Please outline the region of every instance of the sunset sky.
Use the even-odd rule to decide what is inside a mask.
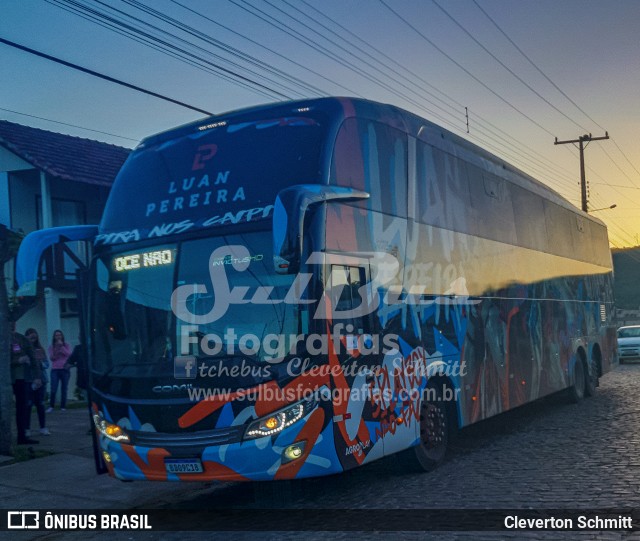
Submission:
[[[580,204],[578,151],[573,145],[554,146],[554,138],[567,141],[591,132],[596,138],[608,132],[611,139],[589,143],[585,153],[591,210],[617,204],[615,209],[594,213],[608,224],[612,247],[640,245],[640,139],[636,133],[640,123],[640,2],[635,0],[183,0],[1,0],[0,37],[214,113],[261,103],[325,95],[358,96],[401,106],[472,140],[551,186],[576,205]],[[102,80],[0,43],[0,119],[131,147],[143,137],[203,117],[202,113]],[[465,106],[469,113],[469,134],[466,125]]]

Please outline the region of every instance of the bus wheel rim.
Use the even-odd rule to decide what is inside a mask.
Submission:
[[[423,405],[423,412],[421,425],[423,437],[422,444],[427,452],[432,452],[441,448],[446,442],[446,416],[442,408],[430,403]]]

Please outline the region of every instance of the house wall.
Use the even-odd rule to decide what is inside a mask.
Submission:
[[[14,229],[29,233],[42,227],[42,211],[41,172],[19,157],[0,146],[0,222]],[[42,295],[37,298],[36,305],[17,321],[17,330],[23,333],[27,328],[34,327],[38,332],[43,346],[49,346],[54,329],[62,330],[68,343],[74,346],[79,343],[79,322],[77,316],[64,317],[60,312],[60,299],[75,298],[75,290],[71,287],[64,290],[45,289]],[[81,202],[84,211],[77,221],[74,217],[54,213],[52,226],[59,225],[54,221],[63,219],[65,226],[74,223],[98,224],[100,220],[109,191],[108,187],[48,177],[46,179],[49,189],[49,194],[54,203],[56,199]],[[5,267],[8,289],[12,292],[14,281],[14,269],[15,261],[11,261]],[[76,369],[72,369],[67,398],[74,399],[76,386]],[[60,399],[58,390],[57,405],[59,405]]]
[[[3,147],[0,147],[0,223],[12,227],[10,212],[9,172],[33,168],[30,164],[20,158]]]
[[[25,234],[37,229],[37,219],[36,196],[40,194],[40,184],[39,171],[32,169],[27,171],[15,171],[9,173],[9,188],[12,228],[16,230],[22,230]]]
[[[32,169],[27,171],[15,171],[9,173],[9,190],[12,226],[15,229],[22,229],[26,234],[41,227],[39,216],[39,205],[42,197],[40,171]],[[95,224],[99,223],[109,192],[109,188],[105,187],[47,177],[51,199],[80,202],[84,209],[83,216],[79,223]],[[60,225],[53,222],[53,226]]]

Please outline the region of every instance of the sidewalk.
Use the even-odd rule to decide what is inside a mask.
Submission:
[[[39,426],[35,408],[33,408],[31,419],[31,438],[39,441],[38,445],[20,446],[24,448],[32,447],[36,451],[44,451],[54,453],[66,453],[92,459],[93,455],[92,441],[91,436],[88,432],[92,425],[86,404],[71,403],[72,408],[62,411],[57,407],[52,413],[46,414],[46,427],[52,432],[50,436],[39,435]]]
[[[42,509],[55,508],[80,509],[135,508],[163,506],[170,502],[205,489],[211,490],[211,484],[191,483],[187,484],[157,483],[141,481],[126,483],[105,475],[98,476],[95,471],[91,436],[88,432],[91,425],[86,406],[62,411],[57,410],[47,415],[46,422],[52,435],[40,436],[35,410],[32,416],[32,438],[41,442],[36,445],[19,447],[23,449],[30,447],[37,453],[45,451],[53,454],[8,465],[0,461],[0,509]]]

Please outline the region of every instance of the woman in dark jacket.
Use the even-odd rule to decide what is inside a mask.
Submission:
[[[11,322],[10,366],[11,380],[15,397],[16,422],[18,435],[17,444],[37,444],[38,440],[32,440],[26,436],[26,422],[29,411],[28,407],[31,388],[42,386],[40,366],[36,361],[29,341],[22,335],[15,331],[15,322]]]
[[[25,330],[25,336],[30,343],[34,357],[39,366],[41,374],[42,385],[38,387],[32,386],[30,403],[28,407],[29,413],[27,417],[26,428],[26,436],[30,437],[30,427],[32,406],[35,406],[38,417],[41,435],[50,435],[50,431],[46,427],[46,420],[44,403],[47,379],[47,370],[49,367],[49,362],[44,347],[41,345],[37,331],[32,328]]]

